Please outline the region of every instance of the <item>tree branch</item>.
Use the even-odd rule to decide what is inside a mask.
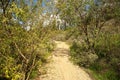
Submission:
[[[23,55],[17,44],[14,42],[15,46],[17,49],[22,58],[28,62],[27,58]]]

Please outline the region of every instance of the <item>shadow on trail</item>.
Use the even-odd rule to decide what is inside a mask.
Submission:
[[[53,55],[58,56],[68,56],[69,54],[69,50],[67,49],[62,48],[58,48],[54,50]]]

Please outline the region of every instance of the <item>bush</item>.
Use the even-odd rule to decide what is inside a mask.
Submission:
[[[6,26],[6,29],[0,26],[0,59],[0,76],[8,78],[14,80],[27,80],[37,75],[38,70],[41,66],[47,62],[47,59],[54,47],[53,47],[54,45],[49,40],[49,36],[46,37],[47,34],[43,32],[42,35],[39,27],[39,29],[33,29],[29,31],[27,31],[23,28],[19,26],[15,26],[15,25],[13,26]],[[43,36],[44,34],[44,38]]]
[[[75,42],[74,42],[72,46],[70,48],[70,52],[71,60],[75,63],[80,65],[81,66],[87,67],[91,64],[95,62],[95,60],[99,57],[97,55],[92,53],[91,51],[87,51],[86,46],[84,45],[82,46],[78,44]]]
[[[120,34],[102,34],[102,36],[98,37],[96,40],[95,47],[94,48],[97,54],[100,58],[104,57],[108,57],[113,56],[111,57],[115,56],[120,57],[120,55],[118,53],[120,52],[119,47],[120,49]]]
[[[95,79],[96,80],[120,80],[119,76],[117,76],[119,75],[115,73],[117,72],[113,70],[110,70],[106,71],[102,73],[101,74],[95,71],[92,72],[92,74]]]
[[[119,74],[120,68],[119,69],[120,65],[120,53],[119,55],[120,51],[120,34],[118,34],[102,33],[100,36],[95,39],[95,44],[93,48],[95,52],[94,53],[87,49],[87,47],[84,43],[80,44],[79,44],[77,40],[77,42],[73,42],[72,46],[70,48],[70,52],[71,60],[75,63],[81,66],[86,67],[87,67],[93,71],[94,76],[96,79],[97,80],[120,80],[120,72]]]
[[[95,51],[99,58],[97,62],[91,65],[90,66],[90,70],[91,68],[94,72],[95,71],[96,76],[97,78],[95,79],[100,80],[120,80],[119,68],[118,65],[120,62],[120,53],[119,55],[120,51],[120,34],[111,34],[105,33],[107,34],[102,34],[101,36],[96,39],[95,48],[94,46]]]

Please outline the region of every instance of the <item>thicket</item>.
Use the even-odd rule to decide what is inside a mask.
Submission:
[[[29,80],[36,77],[39,73],[41,70],[41,66],[43,66],[47,61],[47,59],[49,56],[54,47],[53,43],[51,40],[50,42],[51,32],[52,29],[49,27],[43,27],[40,20],[36,23],[35,24],[36,16],[34,19],[35,13],[30,13],[28,6],[23,2],[25,1],[20,0],[21,3],[19,4],[19,8],[17,3],[13,0],[0,0],[0,9],[3,11],[0,11],[0,80]],[[31,20],[32,25],[27,25],[28,20]],[[27,26],[30,26],[30,28],[28,31]],[[21,20],[23,24],[19,24]]]

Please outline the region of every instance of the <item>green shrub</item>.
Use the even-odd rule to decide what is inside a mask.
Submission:
[[[112,70],[107,70],[109,71],[105,71],[102,73],[98,73],[97,71],[93,71],[92,74],[95,79],[96,80],[120,80],[119,76],[118,75],[117,73],[116,75],[116,71]]]
[[[28,78],[27,80],[33,76],[33,77],[37,75],[38,70],[40,67],[41,66],[47,62],[47,59],[49,56],[54,47],[54,45],[53,43],[49,41],[49,37],[48,36],[46,37],[47,34],[45,33],[45,35],[44,34],[44,33],[40,34],[40,30],[39,29],[35,29],[28,31],[27,31],[23,28],[19,26],[6,26],[6,29],[0,26],[0,59],[0,76],[10,78],[13,80],[23,80],[25,77]],[[44,36],[40,36],[43,35],[45,36],[43,37]]]
[[[95,63],[91,65],[90,64],[90,69],[92,69],[95,73],[96,80],[120,80],[119,74],[119,70],[118,65],[120,62],[120,53],[119,55],[120,51],[120,34],[115,34],[105,33],[107,34],[102,34],[101,36],[96,39],[96,43],[95,44],[94,49],[99,58],[96,63]]]
[[[81,66],[87,67],[91,64],[95,62],[94,61],[98,58],[97,55],[92,53],[93,52],[87,51],[87,50],[85,45],[82,46],[78,44],[75,42],[74,42],[72,46],[70,48],[70,52],[71,60],[75,63]]]
[[[95,52],[94,54],[89,50],[88,50],[86,45],[84,43],[80,44],[77,42],[73,42],[72,46],[70,48],[70,52],[71,60],[75,63],[81,66],[88,67],[93,71],[93,74],[96,79],[97,80],[120,80],[119,73],[120,67],[119,69],[120,57],[120,34],[112,34],[108,33],[104,34],[102,33],[100,36],[95,39],[95,43],[94,48],[93,46]]]
[[[101,36],[97,38],[95,42],[96,42],[95,45],[95,47],[94,48],[97,54],[100,58],[104,57],[113,56],[114,55],[115,56],[119,56],[120,58],[120,55],[118,53],[120,52],[119,47],[120,49],[120,34],[102,34]]]
[[[94,71],[100,72],[102,70],[102,66],[98,63],[95,63],[91,65],[90,66],[89,68]]]

